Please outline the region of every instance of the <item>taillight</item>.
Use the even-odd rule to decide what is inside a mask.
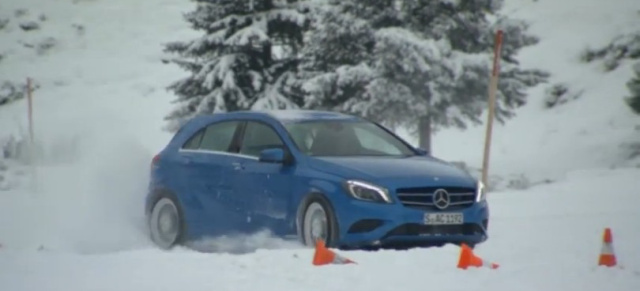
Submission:
[[[160,155],[158,154],[154,156],[151,163],[151,167],[152,166],[158,165],[156,164],[158,163],[160,159]]]

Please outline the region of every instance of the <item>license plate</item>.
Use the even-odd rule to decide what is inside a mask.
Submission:
[[[456,225],[463,224],[464,218],[463,213],[426,213],[424,217],[424,224],[429,225]]]

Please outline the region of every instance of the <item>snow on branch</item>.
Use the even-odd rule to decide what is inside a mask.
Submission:
[[[401,69],[407,73],[418,72],[427,72],[433,69],[431,60],[441,59],[441,48],[432,40],[427,40],[416,37],[413,33],[401,28],[386,28],[376,31],[376,37],[377,41],[376,45],[376,49],[379,53],[380,57],[378,62],[396,62]],[[394,52],[390,55],[388,52]]]
[[[251,45],[257,43],[261,43],[269,41],[270,37],[266,34],[267,26],[266,21],[257,21],[259,22],[254,22],[254,24],[241,29],[237,31],[228,38],[226,40],[224,44],[234,46],[240,46]]]

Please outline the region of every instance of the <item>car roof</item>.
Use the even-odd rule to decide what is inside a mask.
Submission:
[[[269,116],[280,121],[299,121],[322,120],[358,120],[359,118],[355,116],[341,113],[337,112],[316,110],[301,110],[297,109],[295,110],[290,109],[286,110],[266,110],[248,111],[257,114],[264,114]]]
[[[360,120],[360,118],[355,116],[337,112],[316,110],[298,110],[285,109],[281,110],[249,110],[225,112],[199,115],[193,118],[192,123],[206,123],[221,120],[242,118],[273,119],[281,122],[290,121],[303,121],[326,120],[352,120],[350,121]]]

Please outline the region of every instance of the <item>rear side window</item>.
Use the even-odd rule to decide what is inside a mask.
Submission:
[[[195,134],[186,142],[185,143],[182,148],[184,149],[193,150],[198,149],[201,142],[202,138],[204,134],[204,130],[200,130]]]
[[[205,130],[200,143],[199,149],[205,150],[216,151],[228,151],[230,145],[232,141],[237,127],[240,122],[234,121],[229,121],[225,122],[221,122],[209,125]]]

